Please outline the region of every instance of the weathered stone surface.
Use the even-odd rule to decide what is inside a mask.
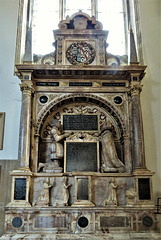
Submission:
[[[46,234],[18,234],[14,235],[10,234],[7,234],[0,238],[2,240],[15,240],[22,239],[29,240],[33,239],[38,240],[78,240],[161,240],[161,234],[153,233],[137,233],[139,234],[132,233],[110,234],[106,233],[105,235],[100,235],[102,234],[96,235],[98,234],[93,235],[85,234],[81,234],[81,236],[75,235],[67,235],[67,234],[60,236],[62,235]]]

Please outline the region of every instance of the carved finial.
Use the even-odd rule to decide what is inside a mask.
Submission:
[[[129,61],[131,65],[136,64],[134,65],[138,64],[137,65],[139,64],[137,57],[136,47],[134,37],[133,31],[134,30],[130,29],[130,59],[129,60],[131,61]]]
[[[23,60],[24,65],[25,63],[29,64],[27,63],[32,63],[33,61],[32,46],[32,29],[31,31],[28,27],[26,37],[25,53]]]

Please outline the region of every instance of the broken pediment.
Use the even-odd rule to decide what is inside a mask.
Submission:
[[[87,14],[80,11],[70,16],[72,17],[67,16],[65,20],[60,21],[59,25],[58,25],[60,29],[77,29],[75,30],[89,29],[102,30],[103,26],[101,22],[98,21],[97,22],[95,17],[91,17]]]

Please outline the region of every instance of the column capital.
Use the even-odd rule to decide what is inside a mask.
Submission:
[[[135,84],[131,84],[129,92],[131,96],[138,95],[141,93],[143,85],[140,83],[137,84],[133,85]]]
[[[30,94],[34,93],[34,90],[31,84],[29,85],[26,83],[20,83],[22,84],[18,84],[20,85],[20,90],[23,92],[21,93],[32,95]]]

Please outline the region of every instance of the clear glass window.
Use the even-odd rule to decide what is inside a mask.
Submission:
[[[33,21],[32,25],[33,37],[33,54],[41,54],[43,55],[54,51],[52,44],[54,41],[53,33],[53,29],[58,29],[59,17],[59,0],[36,0],[34,1],[33,14]]]
[[[66,9],[65,13],[66,17],[67,15],[71,16],[73,14],[80,11],[78,10],[82,10],[81,11],[86,13],[91,16],[91,0],[66,0]]]
[[[96,9],[98,21],[102,22],[104,30],[108,30],[109,32],[107,42],[109,46],[106,51],[115,55],[122,55],[126,54],[125,33],[125,11],[123,7],[123,0],[60,0],[34,0],[32,29],[33,33],[33,54],[40,54],[44,55],[54,51],[54,47],[51,45],[54,41],[53,30],[58,28],[58,24],[60,19],[60,7],[65,14],[65,18],[68,14],[70,16],[80,10],[90,15],[91,17],[92,8],[92,3],[97,2],[97,9]]]
[[[125,36],[124,19],[124,15],[123,4],[122,0],[99,0],[98,3],[98,19],[103,25],[103,29],[109,31],[108,39],[107,41],[109,44],[109,46],[107,50],[109,52],[116,55],[123,55],[126,53],[125,46]]]

